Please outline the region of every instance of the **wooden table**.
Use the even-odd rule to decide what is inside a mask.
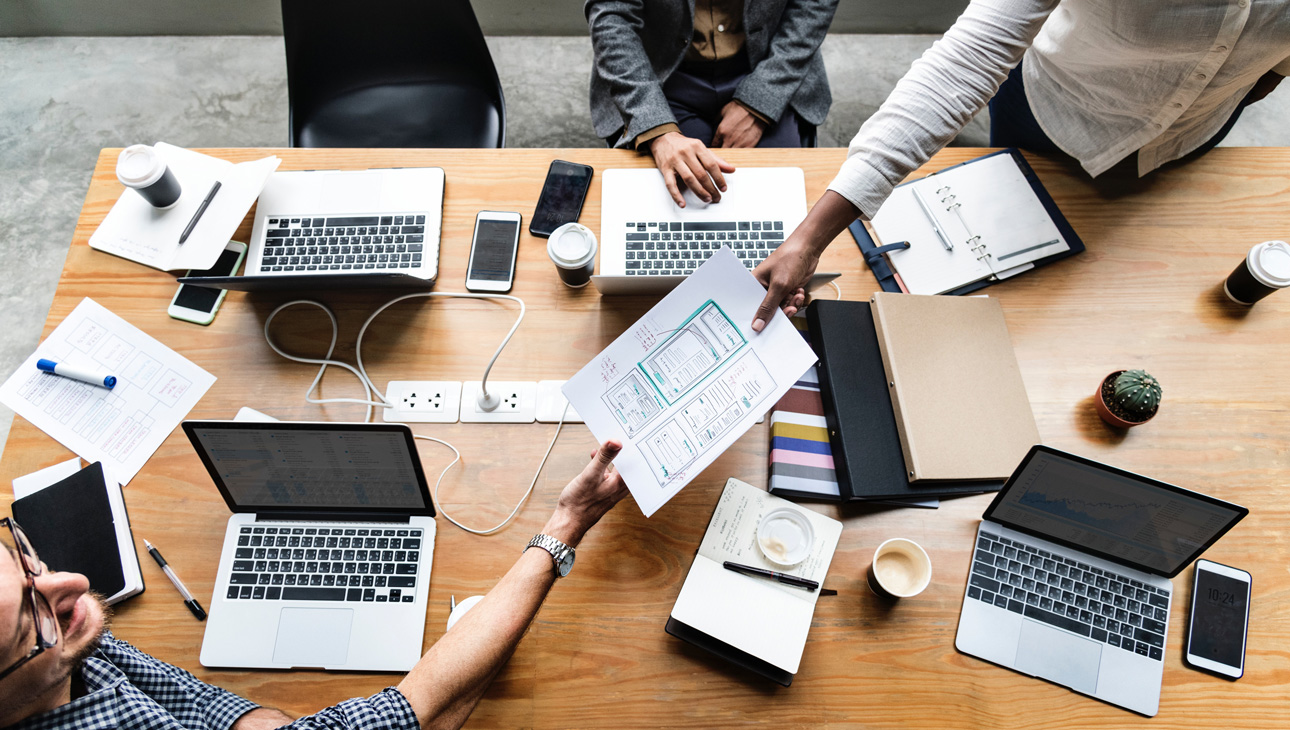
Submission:
[[[1151,727],[1284,727],[1290,717],[1290,306],[1290,294],[1275,295],[1250,309],[1225,302],[1220,283],[1254,242],[1290,236],[1290,149],[1224,149],[1146,179],[1093,180],[1070,166],[1032,157],[1033,165],[1089,248],[1084,254],[987,290],[1002,302],[1043,442],[1246,505],[1252,513],[1206,555],[1252,572],[1254,592],[1246,676],[1235,684],[1190,670],[1182,664],[1183,625],[1190,601],[1190,569],[1177,578],[1160,713]],[[827,582],[840,595],[820,600],[800,671],[791,689],[769,685],[666,635],[662,629],[723,484],[729,476],[765,486],[768,433],[757,426],[649,521],[629,500],[609,514],[580,547],[577,568],[556,590],[470,720],[471,727],[608,727],[845,726],[956,727],[1145,726],[1147,719],[960,654],[952,647],[975,527],[989,496],[946,501],[938,511],[815,506],[846,524]],[[45,336],[88,295],[220,378],[191,414],[195,418],[230,418],[244,404],[285,419],[361,420],[360,405],[307,406],[302,397],[316,369],[277,358],[265,345],[261,327],[270,310],[286,298],[230,293],[213,325],[202,328],[166,317],[175,277],[89,249],[87,239],[123,190],[113,175],[117,149],[101,152],[44,332]],[[645,158],[613,150],[390,151],[210,150],[234,162],[278,153],[285,169],[436,165],[447,171],[440,289],[461,289],[474,216],[480,209],[513,210],[530,217],[549,162],[557,157],[605,168],[647,165]],[[492,372],[495,379],[564,379],[574,372],[651,306],[647,298],[602,300],[593,288],[574,291],[559,284],[540,239],[522,235],[515,293],[528,303],[528,317]],[[197,663],[203,625],[193,620],[155,565],[143,557],[147,592],[118,606],[116,633],[147,651],[259,702],[302,714],[397,682],[397,675],[210,671]],[[228,512],[189,444],[177,429],[125,491],[140,556],[144,537],[157,544],[203,602],[209,599]],[[491,302],[424,300],[398,305],[380,318],[366,337],[365,363],[378,386],[392,379],[475,380],[512,321],[513,309]],[[530,504],[502,534],[481,539],[444,524],[438,534],[425,646],[442,636],[450,597],[487,592],[550,513],[560,488],[582,466],[595,441],[582,425],[562,433]],[[442,503],[460,519],[482,526],[501,520],[524,490],[555,426],[550,425],[414,425],[415,432],[445,437],[463,450],[463,464],[445,478]],[[923,595],[886,608],[869,593],[861,577],[875,546],[900,534],[927,547],[936,572]],[[1125,434],[1104,427],[1090,397],[1106,372],[1142,366],[1161,379],[1166,396],[1154,421]],[[798,165],[806,171],[808,201],[818,199],[845,156],[842,149],[731,152],[733,164]],[[17,417],[0,465],[2,482],[69,457],[65,448]],[[319,354],[329,327],[320,311],[300,307],[274,326],[279,338],[293,352]],[[862,299],[877,287],[846,235],[826,253],[821,270],[838,270],[844,298]],[[341,318],[338,358],[352,362],[355,331],[384,296],[320,293]],[[324,379],[323,397],[358,396],[362,390],[350,375],[334,370]],[[432,479],[448,461],[447,450],[422,442],[422,461]],[[937,155],[927,172],[977,156],[983,150],[953,149]],[[581,221],[599,230],[600,185],[594,184]]]

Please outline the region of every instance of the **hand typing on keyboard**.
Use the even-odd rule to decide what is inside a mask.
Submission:
[[[665,184],[675,203],[682,208],[686,206],[681,190],[682,184],[700,199],[709,203],[719,202],[727,187],[723,173],[735,172],[735,167],[718,157],[699,140],[686,137],[678,132],[669,132],[650,141],[649,148],[657,167],[663,175]]]

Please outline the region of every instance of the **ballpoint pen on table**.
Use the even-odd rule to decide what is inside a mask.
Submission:
[[[189,236],[196,225],[221,187],[221,183],[217,180],[213,185],[187,225],[179,238],[179,244],[183,244]]]
[[[776,580],[783,584],[814,591],[819,588],[819,582],[779,572],[732,562],[726,560],[723,564],[724,568],[732,571],[754,576],[763,577]]]
[[[158,564],[169,579],[182,596],[185,604],[194,615],[200,620],[204,620],[207,614],[197,601],[190,593],[155,547],[145,539],[145,545],[149,553]]]
[[[953,251],[953,244],[948,238],[937,221],[930,208],[921,195],[916,187],[911,187],[910,189],[916,201],[946,250]]]

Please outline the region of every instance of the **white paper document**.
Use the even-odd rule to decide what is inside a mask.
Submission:
[[[168,210],[157,210],[134,190],[127,188],[90,238],[90,247],[162,270],[210,269],[258,197],[270,174],[278,168],[281,160],[275,156],[237,164],[158,141],[154,146],[161,154],[183,189],[178,202]],[[178,244],[180,236],[217,179],[222,185],[184,244]]]
[[[783,572],[823,584],[842,531],[842,523],[735,479],[728,480],[671,614],[672,618],[791,673],[797,673],[819,593],[756,576],[751,576],[725,569],[723,563],[727,561]],[[816,540],[805,560],[789,569],[768,561],[757,544],[757,529],[764,514],[781,507],[795,509],[812,524]]]
[[[729,248],[722,248],[564,385],[563,392],[599,441],[617,439],[625,446],[615,462],[642,512],[649,517],[741,437],[817,359],[789,320],[778,310],[760,334],[749,327],[766,292]]]
[[[215,377],[87,297],[83,300],[0,388],[0,401],[90,463],[101,461],[107,473],[126,485],[215,381]],[[112,390],[37,370],[36,362],[42,358],[81,367],[105,370],[118,378]]]

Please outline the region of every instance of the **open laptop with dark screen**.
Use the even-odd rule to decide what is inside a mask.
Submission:
[[[228,523],[200,657],[204,667],[311,668],[405,672],[421,657],[436,525],[433,505],[410,429],[398,424],[280,422],[185,421],[183,428],[233,514]]]
[[[1249,512],[1246,508],[1041,445],[1033,447],[987,509],[978,531],[955,645],[961,651],[1152,717],[1158,710],[1172,592],[1171,580]]]

